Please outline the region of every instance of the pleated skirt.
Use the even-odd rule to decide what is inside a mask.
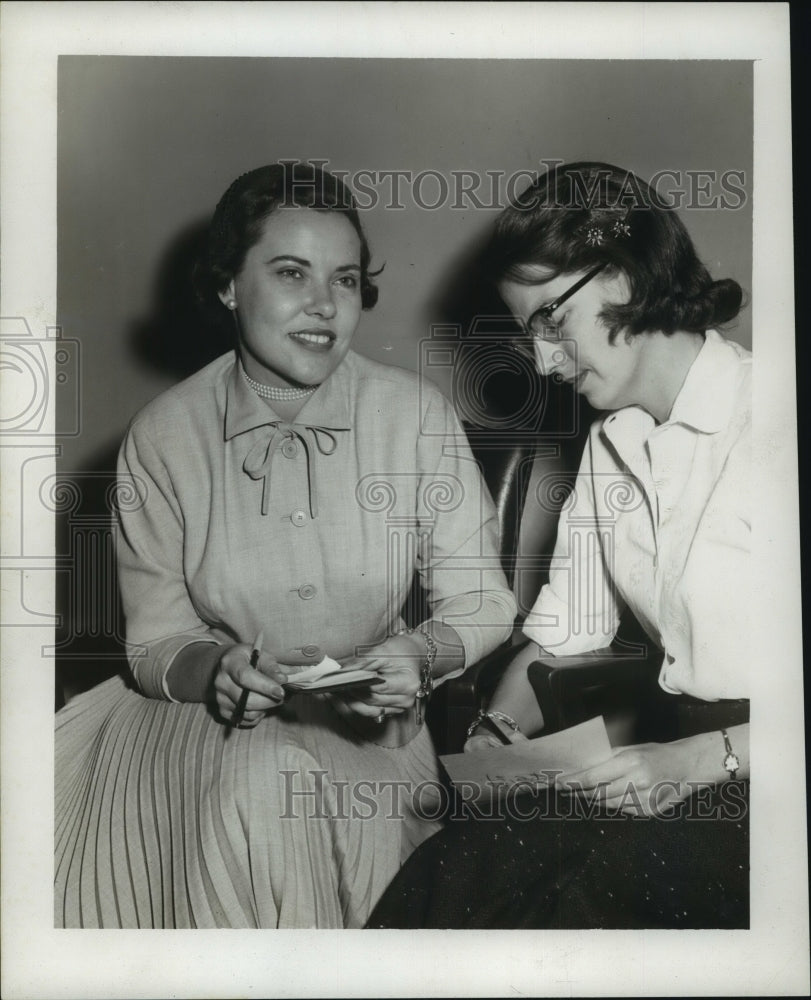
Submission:
[[[440,826],[420,812],[421,791],[438,779],[435,753],[425,726],[406,747],[390,750],[359,738],[323,699],[299,697],[290,708],[264,719],[256,728],[228,730],[203,705],[171,703],[145,698],[115,677],[71,701],[56,717],[55,804],[55,926],[78,928],[323,928],[362,927],[382,892],[411,852]]]

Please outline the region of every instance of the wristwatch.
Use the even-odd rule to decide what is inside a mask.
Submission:
[[[737,755],[734,753],[726,730],[722,730],[721,734],[724,741],[726,753],[723,762],[723,767],[729,774],[731,779],[735,779],[737,772],[740,767],[740,761]]]

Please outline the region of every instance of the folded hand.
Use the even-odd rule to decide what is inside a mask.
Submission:
[[[276,708],[284,701],[285,693],[281,685],[286,679],[286,675],[272,656],[264,651],[260,652],[255,669],[250,663],[252,648],[245,643],[225,648],[214,679],[214,688],[219,715],[226,721],[231,722],[243,691],[248,689],[249,695],[240,725],[248,727],[255,726],[267,712]]]
[[[692,776],[694,752],[689,738],[671,743],[649,743],[614,749],[609,759],[597,765],[559,776],[555,783],[559,794],[575,794],[590,798],[595,797],[608,809],[634,815],[660,816],[689,796],[695,788],[686,782]]]

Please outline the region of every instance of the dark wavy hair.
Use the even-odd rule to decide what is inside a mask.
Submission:
[[[743,290],[732,278],[714,281],[697,255],[691,239],[678,216],[649,185],[629,171],[600,162],[583,162],[557,166],[538,178],[500,215],[483,258],[483,271],[496,283],[505,280],[526,281],[521,269],[532,264],[551,268],[550,280],[559,274],[585,271],[604,263],[606,276],[621,271],[630,283],[631,299],[625,304],[606,307],[600,317],[608,326],[610,342],[623,330],[627,336],[655,330],[670,334],[679,329],[698,333],[732,320],[741,309]]]
[[[214,303],[217,293],[224,291],[241,270],[248,252],[260,239],[265,222],[275,210],[285,207],[297,207],[342,214],[351,223],[360,240],[360,288],[362,309],[371,309],[377,302],[378,290],[372,279],[379,273],[370,271],[370,250],[352,194],[340,179],[310,163],[295,161],[282,161],[278,163],[257,168],[238,177],[229,187],[218,203],[210,225],[206,249],[197,272],[197,286],[202,299],[210,305]]]

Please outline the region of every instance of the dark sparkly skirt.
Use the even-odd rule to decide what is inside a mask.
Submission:
[[[520,797],[493,810],[495,818],[452,818],[441,832],[426,841],[408,860],[376,906],[366,927],[372,928],[586,929],[699,928],[749,928],[749,781],[728,781],[721,785],[699,789],[669,817],[645,818],[596,812],[585,804],[578,809],[550,793]],[[686,702],[680,707],[686,727],[696,733],[748,721],[748,704],[734,709]]]

